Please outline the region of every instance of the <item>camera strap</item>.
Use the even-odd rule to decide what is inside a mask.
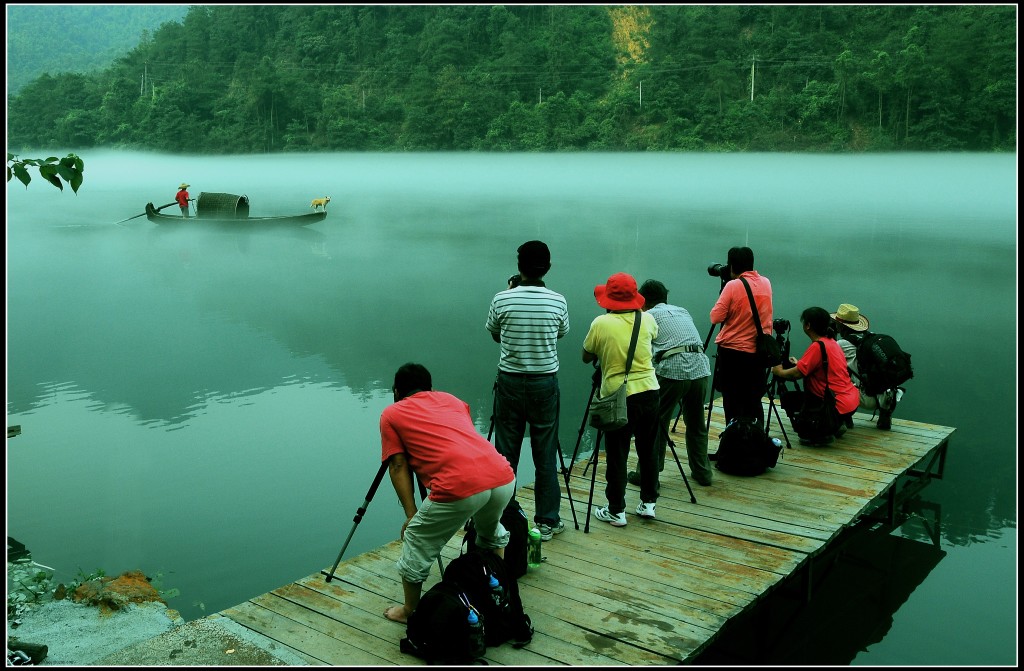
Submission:
[[[625,366],[625,370],[623,384],[625,384],[631,367],[637,342],[640,325],[642,318],[642,314],[640,310],[634,310],[634,320],[632,329],[632,333]]]
[[[754,324],[758,335],[764,335],[758,311],[750,288],[745,278],[739,277],[744,286],[749,299],[754,320]]]

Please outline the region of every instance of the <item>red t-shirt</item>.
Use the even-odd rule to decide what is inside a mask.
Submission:
[[[182,189],[177,192],[176,196],[176,200],[180,208],[187,208],[188,206],[189,195],[187,190]]]
[[[413,394],[387,407],[381,414],[380,427],[382,446],[382,461],[387,461],[392,455],[404,452],[410,465],[425,487],[430,490],[429,499],[444,502],[460,500],[486,490],[505,485],[513,481],[515,476],[508,461],[476,428],[472,421],[468,404],[447,392],[426,391]]]
[[[821,338],[820,342],[825,344],[828,361],[828,385],[837,398],[837,409],[842,414],[853,412],[859,406],[859,391],[852,383],[846,363],[845,355],[840,345],[832,338]],[[824,369],[822,365],[821,347],[813,341],[797,363],[797,368],[806,379],[805,388],[818,397],[823,396],[825,384]]]

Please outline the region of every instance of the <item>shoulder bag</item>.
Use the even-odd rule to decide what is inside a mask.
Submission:
[[[601,398],[599,392],[590,402],[589,409],[591,426],[601,431],[611,431],[625,426],[628,422],[627,403],[627,382],[636,346],[642,315],[641,311],[637,310],[634,313],[634,320],[631,339],[626,362],[625,373],[621,386],[614,392],[608,396]]]
[[[792,416],[792,424],[799,437],[811,441],[822,441],[834,435],[839,429],[842,420],[837,408],[837,399],[828,382],[828,363],[825,345],[822,341],[818,340],[821,350],[823,366],[825,374],[825,387],[822,398],[817,396],[807,390],[805,386],[803,407]]]
[[[750,302],[755,327],[757,331],[756,342],[756,354],[761,358],[765,368],[769,368],[781,363],[782,358],[781,353],[781,349],[776,339],[769,333],[767,334],[763,332],[757,308],[750,288],[745,278],[739,277],[744,286]]]

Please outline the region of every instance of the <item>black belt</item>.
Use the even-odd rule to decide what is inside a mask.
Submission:
[[[557,372],[543,373],[512,372],[508,371],[499,370],[499,373],[510,376],[515,377],[542,377],[555,376]]]

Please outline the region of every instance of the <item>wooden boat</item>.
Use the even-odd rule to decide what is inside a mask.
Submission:
[[[173,226],[192,225],[211,225],[229,228],[253,228],[277,226],[304,226],[325,220],[327,211],[317,211],[296,215],[253,217],[249,215],[249,197],[225,193],[201,192],[196,202],[196,216],[187,218],[177,215],[166,215],[159,212],[164,206],[158,209],[151,203],[146,204],[146,213],[148,220],[156,224]]]

